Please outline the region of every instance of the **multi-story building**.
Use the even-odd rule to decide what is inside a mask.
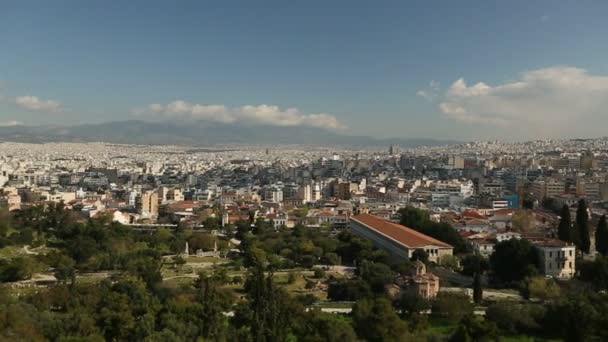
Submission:
[[[358,184],[350,182],[340,182],[336,184],[335,189],[335,197],[339,199],[348,200],[351,198],[351,193],[359,190],[359,188]]]
[[[429,257],[429,261],[438,262],[442,256],[453,254],[453,247],[447,244],[409,228],[378,217],[370,214],[361,214],[350,217],[350,228],[352,232],[365,238],[369,239],[379,248],[384,250],[397,259],[410,259],[415,250],[424,250]]]
[[[283,201],[283,192],[282,188],[275,186],[269,186],[264,189],[263,196],[264,200],[268,201],[273,202],[279,203]]]
[[[181,190],[177,188],[172,188],[174,189],[170,189],[167,193],[167,201],[172,201],[176,202],[183,201],[184,199],[184,195]]]
[[[136,207],[140,215],[147,218],[152,218],[158,216],[158,195],[156,191],[145,191],[136,197]]]
[[[584,179],[578,178],[576,181],[576,196],[592,200],[599,200],[601,197],[601,187],[600,183],[596,180],[590,179]]]
[[[562,279],[571,279],[575,274],[576,270],[575,266],[576,250],[575,246],[566,242],[558,240],[547,240],[543,241],[535,242],[534,245],[537,250],[539,259],[540,270],[544,275]]]
[[[535,198],[539,200],[546,198],[553,198],[558,196],[564,194],[565,190],[565,183],[562,181],[554,179],[549,179],[545,180],[537,180],[531,183],[531,191]]]

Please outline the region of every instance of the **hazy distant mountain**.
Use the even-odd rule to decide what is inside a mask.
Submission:
[[[0,140],[5,141],[32,142],[92,142],[100,141],[114,143],[141,144],[177,144],[200,145],[229,144],[295,144],[328,145],[375,146],[395,144],[405,147],[426,146],[433,146],[460,143],[456,141],[427,139],[423,138],[404,138],[380,139],[364,136],[353,136],[340,134],[313,127],[285,127],[236,124],[224,124],[203,122],[193,123],[165,123],[138,121],[126,121],[71,126],[22,126],[0,127]]]

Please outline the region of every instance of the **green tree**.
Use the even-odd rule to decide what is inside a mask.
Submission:
[[[563,241],[568,242],[573,242],[572,233],[572,224],[569,207],[566,205],[564,205],[561,210],[559,223],[558,228],[558,238]]]
[[[272,225],[271,223],[266,221],[262,218],[258,218],[256,221],[252,232],[256,235],[262,235],[272,229]]]
[[[101,285],[100,301],[97,308],[98,316],[98,322],[106,340],[142,340],[153,333],[155,326],[155,318],[159,305],[155,297],[151,296],[145,285],[141,280],[131,279],[122,280],[110,285],[109,281]]]
[[[57,280],[61,282],[72,281],[72,283],[75,279],[75,262],[70,258],[64,255],[61,255],[54,269],[54,274]]]
[[[328,289],[328,298],[334,301],[352,301],[369,297],[373,294],[368,283],[360,279],[339,279],[330,283]]]
[[[461,263],[462,265],[462,269],[461,273],[468,276],[472,277],[478,270],[482,272],[487,272],[490,267],[488,259],[478,254],[469,254],[463,258]]]
[[[537,273],[536,263],[537,259],[536,253],[530,242],[524,239],[512,239],[495,244],[495,249],[490,258],[491,277],[495,283],[509,284],[513,284]]]
[[[477,271],[474,276],[473,289],[473,299],[476,304],[480,304],[482,302],[483,298],[483,292],[481,280],[481,272]]]
[[[401,312],[401,316],[405,318],[410,318],[415,315],[419,314],[423,311],[430,309],[430,302],[421,296],[414,290],[408,290],[403,292],[399,298],[396,303],[396,308]]]
[[[457,322],[464,317],[473,313],[473,306],[468,296],[463,293],[440,292],[436,298],[432,303],[432,315],[446,319],[453,322]]]
[[[583,281],[587,282],[593,285],[596,289],[600,290],[604,290],[608,289],[608,257],[598,256],[592,261],[582,261],[578,263],[577,268],[579,272],[579,279]]]
[[[353,342],[357,340],[356,334],[351,324],[343,317],[338,315],[323,313],[317,310],[312,310],[303,315],[295,330],[295,334],[298,341],[307,342]]]
[[[358,273],[361,278],[368,283],[372,291],[376,293],[383,293],[385,285],[389,284],[394,280],[394,276],[393,272],[390,267],[384,264],[377,263],[366,261],[365,260],[357,270]]]
[[[455,332],[448,341],[451,342],[476,341],[474,342],[494,341],[498,341],[498,330],[495,324],[472,315],[466,315],[459,323],[459,325]]]
[[[216,230],[220,229],[220,223],[218,218],[208,216],[203,223],[204,228],[209,231]]]
[[[321,260],[324,264],[331,265],[339,265],[340,263],[339,257],[336,253],[330,252],[324,254]]]
[[[526,286],[527,292],[526,290],[527,297],[532,298],[536,298],[545,301],[556,299],[560,296],[560,289],[558,285],[552,279],[548,279],[541,276],[536,276],[538,277],[533,277],[528,280]]]
[[[215,274],[211,275],[200,273],[195,285],[197,292],[197,297],[200,304],[200,318],[202,325],[200,328],[201,336],[207,339],[216,341],[224,339],[226,334],[228,321],[223,312],[228,311],[230,307],[230,297],[224,292],[220,291],[219,286],[221,285],[222,277]]]
[[[576,296],[568,298],[549,307],[544,325],[548,332],[555,336],[563,339],[567,341],[579,342],[590,341],[598,327],[597,323],[598,313],[588,299],[583,296]]]
[[[406,207],[399,210],[400,220],[401,224],[415,229],[416,228],[425,226],[430,221],[428,212],[409,206]]]
[[[412,261],[420,261],[424,263],[428,263],[428,258],[429,260],[428,253],[423,249],[417,249],[412,253],[412,257],[409,259]]]
[[[379,297],[374,299],[364,299],[359,301],[354,305],[352,313],[354,325],[358,335],[363,339],[367,341],[400,341],[407,340],[408,330],[406,323],[401,320],[387,299]]]
[[[467,246],[466,242],[462,237],[450,224],[439,222],[430,221],[429,212],[409,206],[399,210],[400,220],[400,224],[411,228],[436,239],[444,242],[453,246],[455,253],[463,253],[467,251]]]
[[[584,199],[580,199],[578,205],[576,215],[576,219],[577,227],[580,238],[580,242],[579,249],[584,253],[589,253],[590,249],[590,240],[589,219],[588,214],[587,205]]]
[[[189,248],[194,252],[200,249],[204,251],[211,251],[214,247],[217,242],[216,241],[217,237],[214,236],[209,233],[193,233],[188,240]]]
[[[12,216],[10,212],[9,212],[7,208],[0,208],[0,238],[7,236],[9,231],[10,231],[12,225],[11,220],[12,222]]]
[[[12,282],[30,279],[32,275],[33,269],[33,264],[32,260],[28,257],[16,257],[18,258],[8,259],[10,260],[0,259],[0,282]]]
[[[245,286],[248,301],[245,305],[241,305],[236,311],[235,316],[235,321],[238,329],[245,329],[250,333],[244,333],[251,336],[254,341],[285,341],[291,332],[291,328],[297,317],[301,314],[302,310],[288,295],[284,290],[280,288],[274,283],[272,273],[269,273],[266,277],[264,267],[260,264],[256,264],[251,267]]]
[[[43,328],[40,319],[40,314],[34,306],[22,302],[12,303],[9,302],[5,303],[0,303],[0,341],[31,341],[40,342],[49,340],[43,334]]]
[[[545,308],[540,305],[515,303],[510,301],[499,301],[492,304],[487,308],[485,318],[489,321],[497,325],[502,332],[507,335],[515,335],[519,334],[532,335],[538,335],[541,328],[541,322],[544,318],[545,314]]]
[[[313,268],[314,276],[314,278],[325,278],[326,274],[325,270],[321,269],[323,268]]]
[[[597,252],[604,256],[608,255],[608,226],[606,218],[606,215],[602,215],[599,221],[596,229],[595,238],[595,243]]]
[[[354,264],[359,263],[366,259],[371,253],[373,249],[373,243],[369,240],[358,237],[347,231],[343,231],[338,236],[340,244],[336,251],[344,264]]]

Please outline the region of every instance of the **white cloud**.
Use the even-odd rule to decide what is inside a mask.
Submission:
[[[23,123],[19,121],[15,120],[8,120],[6,121],[0,121],[0,127],[12,127],[20,125],[23,125]]]
[[[608,124],[608,77],[593,75],[582,69],[565,65],[523,72],[519,80],[493,86],[480,82],[470,86],[461,78],[454,82],[446,92],[439,108],[446,116],[454,120],[470,123],[478,123],[496,126],[524,128],[533,134],[537,133],[550,136],[565,135],[575,131],[579,134],[602,134],[597,127]]]
[[[422,97],[428,101],[431,101],[437,97],[440,89],[440,85],[439,81],[431,80],[428,87],[427,88],[422,90],[418,90],[416,93],[417,96]]]
[[[19,106],[25,109],[32,111],[57,112],[61,112],[63,108],[62,107],[61,103],[53,100],[44,100],[37,97],[28,95],[29,96],[20,96],[15,98],[15,103]]]
[[[341,129],[346,127],[333,116],[323,113],[303,113],[295,108],[289,108],[284,110],[274,105],[246,105],[239,107],[230,108],[224,105],[210,105],[194,104],[181,100],[177,100],[165,105],[159,104],[152,104],[143,109],[137,109],[132,112],[139,115],[145,114],[165,118],[170,118],[188,120],[200,120],[225,123],[243,122],[257,124],[264,124],[276,126],[305,126],[335,129]]]

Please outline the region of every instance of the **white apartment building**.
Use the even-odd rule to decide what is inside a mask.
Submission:
[[[283,201],[283,190],[280,188],[275,186],[271,186],[266,188],[265,187],[263,194],[264,200],[273,202],[278,203],[279,203]]]
[[[546,276],[562,279],[569,279],[573,277],[576,271],[575,265],[576,249],[574,245],[558,240],[549,240],[547,241],[535,242],[534,245],[537,249],[540,263],[540,271]]]
[[[433,193],[439,193],[456,195],[460,195],[466,199],[474,194],[474,183],[470,180],[463,181],[457,180],[452,180],[446,181],[433,182],[430,187]]]

